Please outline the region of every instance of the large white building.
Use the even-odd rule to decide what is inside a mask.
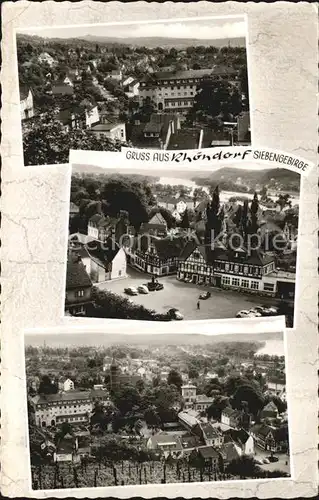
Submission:
[[[93,390],[89,391],[79,391],[69,390],[65,392],[55,394],[39,395],[32,399],[35,411],[35,421],[37,426],[41,427],[45,427],[58,425],[64,422],[73,423],[83,423],[88,421],[93,408],[94,402],[97,399],[108,400],[108,391],[97,391]]]
[[[148,98],[156,104],[158,111],[174,111],[185,112],[192,107],[199,83],[206,78],[216,79],[223,78],[232,82],[236,85],[238,83],[236,71],[230,68],[217,68],[212,68],[193,70],[158,72],[149,75],[140,82],[139,93],[140,104],[142,105],[144,100]]]

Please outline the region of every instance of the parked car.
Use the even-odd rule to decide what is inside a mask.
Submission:
[[[268,461],[272,463],[280,461],[279,460],[279,458],[275,456],[268,456],[267,459],[270,460]]]
[[[124,291],[127,295],[129,295],[133,296],[138,295],[138,290],[134,287],[127,287],[129,288],[125,288]]]
[[[262,460],[263,464],[269,464],[270,462],[271,461],[267,458],[265,458]]]
[[[252,309],[252,310],[257,312],[260,313],[261,316],[272,316],[276,314],[277,314],[278,311],[276,307],[257,306]]]
[[[192,282],[192,278],[185,278],[184,281],[185,283],[189,283]]]
[[[255,463],[259,465],[263,465],[263,461],[260,459],[255,459]]]
[[[207,291],[208,292],[204,292],[199,295],[199,299],[204,300],[205,300],[211,297],[211,292]]]
[[[156,283],[156,286],[155,291],[159,291],[164,289],[164,285],[161,283]]]
[[[144,285],[139,285],[137,289],[140,294],[148,294],[149,292],[148,287]]]
[[[250,311],[242,310],[243,311],[239,311],[236,315],[236,318],[255,318],[262,315],[258,313]]]
[[[172,308],[168,310],[167,314],[173,318],[173,319],[178,320],[183,320],[183,318],[184,318],[182,314],[179,310],[175,308]]]
[[[253,315],[255,317],[261,317],[262,315],[261,313],[257,311],[254,308],[249,310],[249,314]]]

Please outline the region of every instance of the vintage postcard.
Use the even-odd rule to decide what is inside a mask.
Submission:
[[[228,16],[190,19],[162,22],[135,23],[119,25],[87,25],[70,27],[22,29],[16,33],[24,161],[25,165],[66,163],[70,148],[117,151],[123,146],[166,149],[205,148],[218,145],[250,144],[250,123],[246,43],[247,29],[246,16]]]
[[[93,165],[73,165],[70,195],[69,236],[66,275],[65,313],[72,316],[158,321],[267,317],[285,314],[289,328],[293,325],[297,258],[300,180],[300,174],[283,168],[263,168],[259,165],[243,167],[237,163],[233,166],[202,170],[185,166],[184,170],[173,171],[174,165],[167,164],[161,170],[149,169],[132,170],[104,168]]]
[[[315,496],[318,488],[318,423],[317,412],[318,324],[317,305],[318,153],[318,8],[311,3],[169,2],[4,2],[2,9],[2,85],[1,329],[1,493],[8,498],[89,498],[102,497],[125,498],[287,498]]]
[[[65,333],[57,334],[25,334],[25,360],[31,485],[33,490],[51,490],[178,483],[225,482],[240,480],[286,478],[292,475],[290,461],[289,414],[286,387],[285,342],[282,331],[270,334],[178,335],[130,335]]]

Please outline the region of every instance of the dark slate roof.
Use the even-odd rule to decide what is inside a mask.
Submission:
[[[198,246],[197,242],[195,240],[191,240],[187,242],[180,255],[181,260],[186,260]]]
[[[224,459],[229,462],[236,459],[240,457],[240,453],[237,450],[234,444],[234,443],[229,442],[224,444],[221,449],[221,453]]]
[[[30,88],[26,86],[20,86],[20,101],[25,100],[27,98]]]
[[[258,435],[256,436],[260,435],[260,436],[265,438],[272,430],[271,427],[265,424],[257,424],[253,426],[251,430],[253,434]]]
[[[236,252],[232,252],[225,250],[219,250],[215,257],[216,260],[231,262],[237,262],[241,263],[243,262],[248,265],[264,266],[274,261],[274,257],[266,254],[259,250],[253,250],[250,255],[245,254],[244,258],[240,257],[241,256],[236,257]]]
[[[207,439],[210,439],[215,438],[220,436],[220,432],[209,423],[203,423],[199,425],[204,435]]]
[[[241,416],[240,415],[240,412],[229,407],[226,407],[223,411],[222,409],[222,414],[224,414],[228,416],[237,417]]]
[[[74,438],[69,438],[65,436],[65,437],[60,440],[59,441],[57,445],[56,452],[59,454],[68,454],[72,453],[75,449],[75,443]]]
[[[210,446],[205,446],[207,447],[202,447],[198,449],[199,453],[204,459],[213,458],[219,458],[220,454],[219,453],[214,447]]]
[[[91,280],[80,258],[75,254],[71,251],[69,254],[67,264],[66,289],[86,287],[92,286]]]
[[[161,123],[155,123],[151,121],[146,124],[144,128],[144,133],[160,133],[163,127],[163,124]]]
[[[108,238],[105,242],[101,242],[97,240],[92,241],[87,243],[85,247],[89,255],[96,263],[102,267],[106,268],[113,260],[116,255],[120,249],[119,245],[116,242],[113,238]]]
[[[167,150],[176,150],[183,149],[181,150],[193,149],[197,149],[199,144],[199,139],[200,131],[196,129],[182,129],[171,135],[168,145]]]
[[[75,400],[90,400],[91,396],[90,395],[90,391],[78,391],[74,390],[76,391],[68,391],[56,394],[40,395],[36,402],[36,404],[42,404],[54,402],[67,402]]]
[[[247,432],[243,429],[238,430],[234,429],[230,429],[224,432],[225,440],[228,438],[229,441],[234,441],[239,443],[240,444],[245,444],[247,440],[248,440],[250,436],[248,432]]]
[[[154,241],[158,256],[163,259],[171,258],[175,257],[179,257],[179,256],[185,245],[185,238],[181,237],[177,237],[173,238],[158,239]]]

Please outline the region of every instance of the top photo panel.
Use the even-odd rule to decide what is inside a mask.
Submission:
[[[68,163],[70,149],[101,151],[120,151],[122,146],[150,149],[177,150],[243,145],[250,145],[250,124],[246,40],[247,26],[245,15],[182,20],[152,21],[144,23],[103,25],[102,24],[20,30],[16,34],[24,162],[24,166]]]

